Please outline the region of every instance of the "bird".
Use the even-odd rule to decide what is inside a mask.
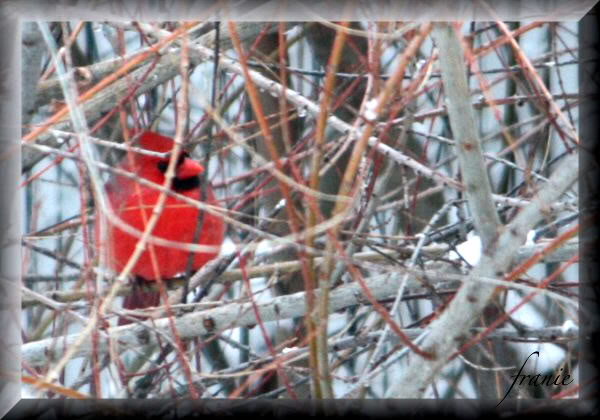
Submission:
[[[197,244],[214,247],[210,252],[194,252],[191,267],[194,272],[218,255],[225,233],[225,222],[221,217],[201,210],[175,197],[167,196],[164,206],[151,235],[156,237],[185,244],[193,243],[197,224],[201,223]],[[143,286],[159,280],[167,280],[187,271],[191,252],[178,248],[148,243],[130,273],[134,276],[131,293],[124,297],[122,307],[131,310],[157,306],[160,302],[160,293]],[[143,233],[161,193],[158,189],[114,172],[105,187],[107,205],[124,223]],[[118,165],[119,169],[130,172],[143,179],[162,185],[165,180],[165,175],[174,143],[173,139],[151,131],[143,131],[139,137],[139,148],[165,154],[162,158],[130,150]],[[175,174],[170,187],[172,191],[213,206],[218,204],[215,194],[208,181],[202,188],[203,165],[191,158],[188,152],[182,150],[177,157]],[[98,209],[98,217],[104,217],[106,233],[103,237],[105,243],[100,243],[100,223],[96,223],[95,232],[96,243],[105,256],[105,263],[113,272],[119,272],[124,268],[134,251],[139,238],[117,227]],[[120,317],[117,325],[131,324],[131,319]],[[152,247],[156,265],[152,264]]]

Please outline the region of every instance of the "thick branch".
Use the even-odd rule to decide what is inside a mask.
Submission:
[[[464,64],[464,53],[462,49],[454,27],[449,24],[440,23],[435,25],[434,36],[437,45],[440,51],[439,59],[447,107],[452,130],[456,143],[456,152],[460,166],[466,195],[474,222],[475,227],[482,241],[484,250],[489,245],[496,235],[500,222],[494,203],[478,134],[469,90],[465,74],[467,70]]]
[[[438,355],[435,360],[426,360],[415,355],[411,359],[411,363],[403,371],[397,383],[392,386],[386,396],[388,398],[421,398],[427,387],[435,378],[448,361],[448,357],[456,350],[457,346],[464,338],[467,330],[481,313],[495,290],[495,285],[473,281],[463,285],[442,315],[430,325],[431,332],[425,339],[421,347]],[[527,232],[542,219],[545,209],[556,200],[576,181],[578,174],[578,155],[574,153],[565,158],[561,165],[556,168],[549,181],[532,199],[530,205],[524,208],[510,224],[503,229],[498,237],[483,254],[479,263],[472,273],[471,277],[500,277],[509,267],[520,244],[524,242]]]

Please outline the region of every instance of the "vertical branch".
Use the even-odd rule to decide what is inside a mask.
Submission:
[[[450,122],[456,143],[456,150],[465,188],[465,193],[469,203],[476,228],[482,240],[482,245],[485,250],[496,236],[500,223],[495,207],[475,122],[475,118],[466,77],[466,67],[464,63],[464,54],[455,29],[449,24],[435,24],[434,37],[440,51],[440,67]]]
[[[89,265],[89,230],[86,222],[87,216],[85,209],[87,204],[87,194],[85,172],[85,167],[82,162],[78,162],[77,166],[80,176],[80,201],[82,224],[82,232],[84,259],[84,269],[88,271]],[[92,370],[91,393],[95,398],[99,398],[102,394],[101,384],[98,366],[98,331],[94,331],[91,338],[93,348],[90,362]],[[75,38],[75,32],[67,39],[68,31],[68,27],[66,23],[61,23],[63,41],[65,45],[63,49],[66,68],[69,71],[74,68],[71,53],[71,45]],[[88,273],[85,277],[88,294],[93,305],[92,310],[97,310],[97,299],[93,299],[97,294],[98,285],[92,281],[92,277]],[[79,28],[83,27],[80,23]]]
[[[264,137],[267,148],[276,167],[280,173],[284,173],[284,169],[276,148],[270,127],[265,118],[259,98],[256,86],[249,74],[247,59],[246,55],[242,49],[241,43],[237,32],[235,23],[229,21],[228,26],[234,47],[239,57],[241,63],[249,99],[259,125]],[[293,234],[300,232],[300,221],[294,207],[289,186],[283,180],[279,180],[279,185],[283,196],[286,201],[286,208],[289,218]],[[303,264],[302,272],[304,277],[307,294],[307,304],[310,309],[314,306],[314,294],[311,292],[314,287],[314,279],[308,270],[306,264]],[[308,322],[308,328],[310,334],[314,331],[314,325]],[[311,356],[312,366],[316,367],[316,360]],[[317,354],[313,350],[312,354]]]
[[[430,33],[432,26],[429,22],[421,26],[419,33],[414,37],[409,45],[399,58],[399,63],[395,72],[385,85],[382,91],[374,101],[368,104],[367,115],[369,119],[362,131],[360,137],[354,145],[353,151],[340,186],[338,194],[343,197],[349,196],[354,184],[358,167],[375,126],[374,121],[382,112],[394,93],[398,90],[408,64],[417,52],[425,38]],[[335,249],[334,241],[330,239],[327,243],[322,279],[323,277],[322,289],[326,290],[330,287],[329,280],[332,276],[335,263],[333,256]],[[339,199],[335,205],[332,217],[340,216],[348,211],[352,206]],[[329,235],[336,238],[340,228],[338,224],[329,231]],[[411,342],[400,334],[404,341],[416,351],[418,350]]]
[[[419,33],[414,37],[409,45],[400,57],[398,68],[390,79],[386,83],[383,90],[374,101],[374,106],[369,110],[369,114],[370,119],[362,131],[359,139],[355,142],[350,161],[347,167],[338,192],[339,196],[349,196],[352,189],[355,183],[355,179],[359,164],[375,126],[374,121],[382,112],[384,108],[398,88],[404,76],[405,70],[410,60],[417,52],[422,43],[431,30],[432,26],[430,23],[426,23],[421,26]],[[329,278],[333,269],[333,244],[328,242],[324,274],[325,278]],[[338,200],[335,205],[332,217],[348,211],[351,206],[346,201]],[[340,227],[333,228],[333,236],[337,236]]]
[[[310,188],[314,190],[318,189],[320,182],[319,172],[321,167],[323,148],[325,140],[325,131],[331,96],[333,92],[336,78],[336,72],[340,59],[346,37],[346,32],[338,29],[334,42],[327,68],[327,73],[323,90],[323,96],[317,121],[314,152],[312,156],[310,184]],[[309,313],[309,317],[314,316],[313,321],[317,328],[317,356],[319,381],[323,381],[321,389],[322,398],[333,398],[333,392],[328,362],[327,334],[328,330],[328,301],[329,283],[326,278],[320,277],[319,286],[321,290],[318,300],[316,316]],[[308,196],[309,206],[307,206],[307,228],[308,232],[314,232],[313,228],[317,223],[317,216],[319,212],[318,205],[314,197]],[[307,233],[306,243],[309,248],[314,247],[314,233]],[[313,257],[309,255],[308,268],[314,278],[319,276],[314,273],[314,264]],[[347,27],[349,22],[343,22],[343,28]],[[330,272],[325,274],[329,276]]]
[[[189,75],[188,71],[189,67],[188,38],[187,32],[182,32],[181,62],[180,66],[182,81],[182,91],[181,100],[176,101],[176,107],[179,118],[177,120],[174,141],[174,145],[165,176],[165,183],[170,184],[175,174],[175,170],[176,162],[182,147],[182,140],[187,120],[189,105],[188,99],[189,89]],[[166,308],[170,325],[176,345],[176,352],[180,359],[186,380],[188,381],[191,399],[196,399],[200,397],[194,385],[190,367],[190,363],[186,356],[184,347],[177,333],[177,331],[168,301],[168,297],[164,282],[158,281],[161,297],[166,303]],[[163,205],[167,195],[161,192],[158,200],[156,206]]]
[[[292,143],[290,125],[288,115],[288,103],[285,92],[285,89],[278,98],[279,100],[281,128],[283,142],[286,152],[289,153],[292,148]],[[286,68],[287,64],[286,60],[288,47],[285,35],[285,23],[280,21],[278,35],[278,50],[280,70],[280,78],[282,85],[288,78]]]

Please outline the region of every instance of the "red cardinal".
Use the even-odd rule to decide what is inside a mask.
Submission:
[[[131,273],[137,277],[133,292],[125,297],[123,307],[127,309],[137,309],[159,305],[160,295],[158,291],[143,291],[138,285],[143,281],[156,281],[159,275],[162,280],[167,280],[186,271],[190,252],[171,247],[147,244]],[[109,204],[122,221],[143,232],[161,192],[150,186],[139,184],[134,179],[117,175],[105,186]],[[167,196],[163,209],[152,233],[153,236],[183,243],[192,243],[201,210],[171,196]],[[203,200],[200,174],[204,171],[203,166],[191,159],[185,150],[180,152],[171,186],[172,191],[215,206],[216,202],[214,191],[206,184]],[[101,248],[106,254],[108,267],[117,272],[121,271],[134,251],[139,238],[125,232],[113,225],[107,220],[106,243]],[[197,243],[201,245],[214,246],[214,251],[206,253],[194,253],[192,269],[197,270],[216,256],[224,238],[225,225],[222,219],[204,211],[201,221],[201,229]],[[119,168],[136,174],[140,177],[158,184],[164,184],[169,158],[162,158],[132,152],[122,160]],[[172,139],[153,132],[145,132],[140,136],[139,144],[141,148],[156,152],[169,153],[175,144]],[[157,271],[153,266],[149,247],[153,247]],[[99,223],[96,223],[96,243],[99,243]],[[126,318],[119,318],[119,325],[131,323]]]

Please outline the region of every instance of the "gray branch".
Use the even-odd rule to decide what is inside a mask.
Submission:
[[[392,386],[385,398],[421,398],[427,387],[436,377],[448,361],[448,357],[456,350],[458,345],[464,340],[468,329],[486,306],[496,287],[496,285],[473,281],[464,284],[444,312],[430,326],[430,332],[422,344],[423,349],[438,356],[433,360],[426,360],[416,355],[412,355],[410,364],[403,371],[397,383]],[[498,238],[491,243],[486,253],[482,255],[479,263],[470,276],[475,279],[479,277],[500,277],[509,269],[518,248],[525,241],[527,232],[538,222],[542,220],[545,209],[562,195],[577,179],[579,166],[578,154],[574,153],[564,159],[541,190],[532,199],[530,205],[522,209],[513,221],[502,229]]]

